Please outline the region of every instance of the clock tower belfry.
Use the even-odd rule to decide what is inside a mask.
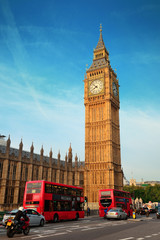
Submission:
[[[100,35],[98,43],[94,51],[93,63],[87,71],[84,81],[84,94],[85,116],[85,170],[84,183],[85,195],[88,199],[88,202],[92,208],[97,208],[98,198],[98,190],[101,189],[113,188],[122,190],[123,184],[123,173],[121,167],[120,140],[119,110],[120,106],[119,101],[119,85],[117,75],[111,67],[109,59],[109,53],[104,44],[102,36],[102,28],[100,25]]]

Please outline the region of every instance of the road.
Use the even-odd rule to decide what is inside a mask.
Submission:
[[[57,223],[48,223],[43,227],[32,227],[28,236],[24,236],[23,234],[16,234],[13,239],[24,240],[34,240],[38,239],[45,240],[76,240],[132,240],[144,240],[142,239],[159,240],[160,238],[160,219],[156,219],[155,214],[151,214],[149,218],[138,216],[136,220],[132,219],[118,221],[116,220],[108,220],[94,216],[86,217],[77,221],[64,221]],[[6,235],[6,231],[4,227],[0,226],[0,239],[4,240],[8,239]]]

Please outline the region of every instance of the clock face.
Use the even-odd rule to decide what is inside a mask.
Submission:
[[[92,94],[97,94],[101,92],[103,88],[103,81],[101,80],[94,80],[90,85],[89,89]]]
[[[114,96],[117,96],[118,94],[117,87],[115,82],[113,82],[112,85],[113,92]]]

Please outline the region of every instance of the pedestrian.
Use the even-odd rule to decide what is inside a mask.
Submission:
[[[106,213],[107,215],[108,208],[107,208],[105,209],[104,210],[104,218],[106,218]]]
[[[91,208],[87,207],[87,217],[90,216],[90,209]]]

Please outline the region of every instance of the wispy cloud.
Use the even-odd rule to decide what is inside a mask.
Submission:
[[[124,172],[127,178],[131,178],[131,173],[133,173],[133,177],[140,181],[140,176],[146,180],[157,180],[158,175],[158,171],[160,151],[159,145],[160,127],[160,114],[156,112],[156,109],[141,109],[133,108],[129,110],[121,110],[120,114],[121,122],[121,135],[122,157],[122,164],[124,167]]]
[[[6,0],[2,5],[3,14],[7,24],[6,25],[4,28],[1,27],[2,34],[5,40],[5,42],[9,50],[12,55],[15,65],[22,82],[26,85],[29,91],[37,106],[43,114],[45,114],[44,113],[37,98],[36,99],[36,94],[34,90],[27,79],[28,74],[29,75],[27,66],[30,61],[29,57],[25,48],[17,27],[14,18],[14,16],[11,11],[8,0],[7,2]]]
[[[147,65],[152,64],[156,64],[154,63],[159,64],[160,62],[160,55],[158,53],[154,53],[150,51],[146,53],[147,52],[137,52],[135,51],[134,55],[130,56],[131,58],[131,63],[138,64],[143,64]]]

